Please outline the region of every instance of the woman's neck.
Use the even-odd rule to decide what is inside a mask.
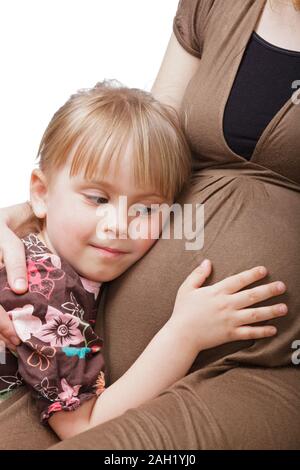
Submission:
[[[300,11],[295,10],[292,0],[267,0],[261,16],[255,30],[257,34],[270,43],[282,48],[296,51],[300,51]]]

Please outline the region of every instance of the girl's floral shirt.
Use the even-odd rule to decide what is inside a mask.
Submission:
[[[82,278],[65,260],[50,252],[37,235],[32,233],[23,239],[26,254],[29,290],[23,295],[15,295],[9,287],[5,268],[0,270],[0,303],[9,313],[16,331],[22,342],[17,348],[16,354],[8,350],[1,353],[0,370],[0,396],[24,384],[28,386],[36,399],[42,422],[47,423],[48,418],[57,411],[75,410],[83,402],[102,393],[105,389],[104,360],[102,352],[103,340],[96,335],[94,327],[96,321],[97,305],[101,284]]]

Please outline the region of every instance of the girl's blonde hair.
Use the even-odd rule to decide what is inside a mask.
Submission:
[[[294,7],[298,10],[300,10],[300,0],[293,0]]]
[[[133,167],[135,182],[140,186],[149,185],[167,199],[176,199],[187,181],[191,171],[191,154],[179,117],[175,109],[158,101],[148,92],[139,89],[126,87],[116,80],[105,80],[96,84],[93,88],[83,89],[72,95],[68,100],[54,115],[44,133],[38,151],[39,167],[50,180],[65,164],[72,153],[70,177],[82,172],[87,179],[101,178],[110,168],[110,162],[116,163],[117,168],[122,169],[122,157],[130,138],[133,150]],[[36,228],[36,222],[41,228],[40,222],[33,217],[20,230],[22,234]]]
[[[300,0],[285,0],[287,1],[281,0],[270,0],[270,2],[271,6],[277,3],[275,2],[278,1],[276,2],[280,1],[283,5],[283,3],[287,4],[291,2],[292,2],[295,8],[295,9],[300,11]]]

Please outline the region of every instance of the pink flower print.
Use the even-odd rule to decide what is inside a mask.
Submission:
[[[42,254],[38,254],[30,255],[31,256],[27,259],[30,259],[37,263],[49,260],[54,267],[58,269],[61,269],[61,259],[57,255],[50,253],[40,253]]]
[[[46,322],[35,336],[42,341],[50,343],[54,347],[63,347],[78,344],[85,341],[78,327],[80,323],[79,319],[69,314],[65,314],[54,308],[55,307],[48,306],[47,314],[45,318]]]
[[[36,261],[42,261],[46,260],[50,258],[52,264],[57,268],[61,269],[61,261],[58,255],[56,255],[50,252],[47,252],[48,248],[40,239],[36,234],[32,233],[22,240],[26,247],[30,255],[29,257]]]
[[[105,375],[102,370],[100,373],[96,381],[95,388],[96,386],[96,395],[98,396],[103,392],[106,390],[105,385]]]
[[[98,345],[95,345],[90,347],[92,352],[92,353],[96,353],[100,351],[102,348],[102,347]]]
[[[87,292],[92,293],[94,294],[95,298],[96,299],[99,293],[102,283],[100,282],[93,281],[80,276],[81,281],[84,288]]]
[[[62,392],[58,395],[59,399],[63,402],[68,406],[79,403],[81,401],[77,398],[79,390],[81,387],[81,385],[77,385],[73,386],[69,385],[65,378],[64,377],[61,381],[61,386],[64,391]]]
[[[33,345],[30,341],[26,342],[29,343],[34,350],[27,360],[27,362],[30,366],[35,367],[39,367],[39,371],[44,371],[48,369],[50,365],[51,361],[50,360],[55,356],[56,352],[55,348],[47,346],[40,346],[37,344]]]
[[[50,259],[53,266],[58,269],[61,269],[61,260],[58,255],[53,254],[49,254]]]
[[[62,410],[62,406],[61,403],[57,402],[56,402],[52,404],[48,407],[47,414],[46,412],[45,417],[47,417],[48,418],[51,413],[60,411]]]
[[[38,293],[42,295],[49,300],[55,286],[55,281],[62,279],[66,275],[63,271],[54,266],[49,259],[45,259],[38,262],[36,262],[32,259],[28,258],[27,261],[27,268],[29,287],[29,291]]]
[[[34,306],[30,304],[28,304],[20,308],[16,308],[8,312],[10,317],[12,321],[17,334],[23,342],[31,338],[31,334],[35,335],[41,328],[42,324],[41,320],[37,317],[33,316]]]

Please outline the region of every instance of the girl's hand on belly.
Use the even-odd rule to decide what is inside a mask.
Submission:
[[[285,304],[278,304],[262,307],[250,307],[254,304],[284,293],[287,287],[281,282],[273,282],[250,289],[240,290],[263,278],[267,275],[267,268],[260,266],[229,277],[211,286],[201,287],[211,272],[211,264],[209,259],[194,270],[181,285],[177,294],[174,309],[168,322],[181,331],[182,339],[189,341],[194,341],[199,351],[217,346],[228,342],[263,338],[275,335],[277,331],[275,327],[269,325],[261,326],[249,326],[255,323],[269,320],[286,315],[288,309]]]

